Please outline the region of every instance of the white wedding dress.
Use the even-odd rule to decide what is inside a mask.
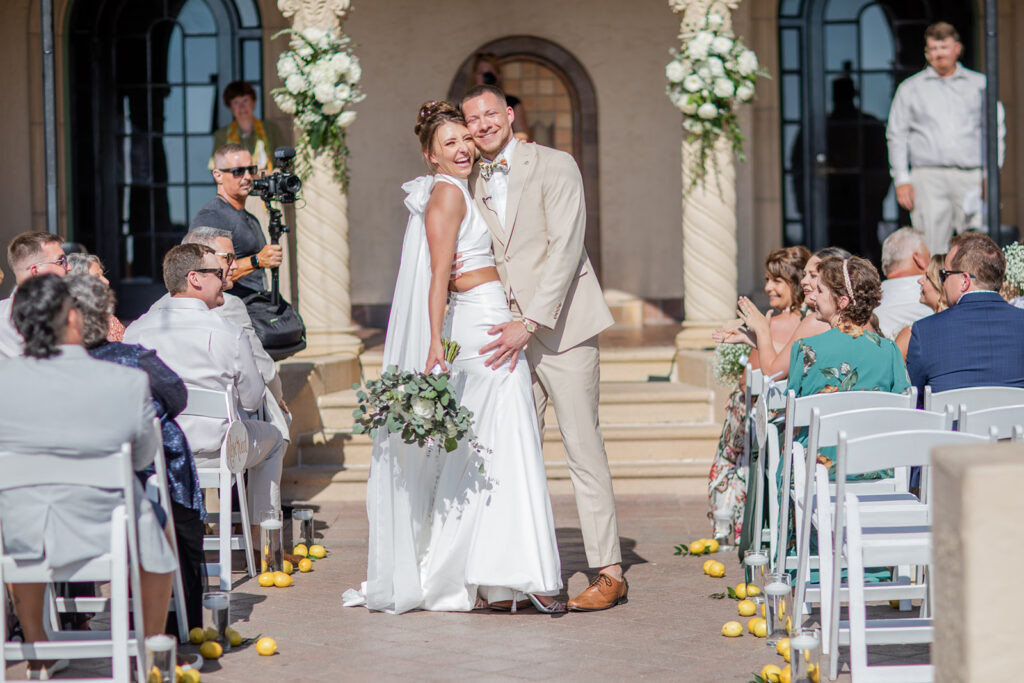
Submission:
[[[463,347],[449,370],[462,404],[473,412],[476,437],[486,451],[479,454],[465,443],[450,453],[407,445],[396,435],[375,437],[367,494],[369,529],[367,580],[360,590],[347,590],[343,597],[345,606],[364,605],[371,609],[395,614],[412,610],[469,611],[479,597],[490,602],[514,598],[514,592],[554,595],[562,588],[560,565],[528,365],[523,353],[513,373],[506,365],[496,371],[486,367],[478,350],[495,338],[486,333],[492,325],[512,320],[502,286],[497,280],[451,296],[443,333]],[[430,337],[427,305],[430,265],[423,215],[435,182],[448,182],[462,189],[468,213],[459,228],[457,244],[465,272],[494,264],[488,227],[469,196],[467,181],[446,175],[420,177],[403,185],[410,214],[386,338],[383,366],[423,371]]]

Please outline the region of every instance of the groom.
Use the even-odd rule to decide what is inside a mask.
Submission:
[[[588,563],[600,571],[587,589],[567,604],[571,611],[598,611],[626,602],[628,587],[622,573],[614,493],[598,417],[599,381],[598,334],[613,322],[584,246],[586,218],[582,178],[573,157],[561,151],[517,141],[512,134],[513,111],[501,90],[489,85],[477,85],[464,96],[461,106],[470,132],[483,157],[469,180],[474,199],[490,228],[496,264],[516,321],[495,326],[490,333],[501,336],[480,351],[485,354],[494,351],[486,363],[496,371],[508,361],[513,369],[523,347],[533,374],[533,385],[541,432],[548,399],[554,404],[570,470]]]

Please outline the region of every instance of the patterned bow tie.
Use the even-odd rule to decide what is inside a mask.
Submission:
[[[505,158],[501,158],[500,160],[493,162],[488,162],[481,160],[480,164],[482,177],[486,181],[490,180],[490,179],[495,172],[502,172],[507,174],[509,170],[508,164]]]

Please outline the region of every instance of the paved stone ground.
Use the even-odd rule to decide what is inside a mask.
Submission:
[[[628,604],[604,612],[550,617],[529,609],[515,615],[489,612],[459,613],[416,613],[394,616],[341,606],[340,594],[365,578],[367,524],[362,503],[334,503],[322,506],[317,518],[330,556],[314,564],[315,572],[295,575],[295,585],[286,589],[262,588],[239,573],[232,597],[233,624],[243,636],[270,635],[278,641],[278,655],[260,658],[252,646],[232,651],[218,661],[205,664],[203,681],[257,681],[422,680],[611,680],[632,679],[747,682],[766,663],[785,663],[763,640],[747,634],[739,638],[725,638],[718,633],[723,622],[737,618],[734,601],[710,599],[709,595],[741,581],[741,570],[733,554],[718,557],[728,566],[724,580],[704,576],[697,558],[673,557],[673,544],[707,535],[706,500],[695,496],[620,496],[618,503],[624,559],[631,588]],[[553,498],[567,596],[576,594],[587,584],[586,567],[574,503],[568,495]],[[927,647],[871,657],[873,660],[927,661]],[[89,675],[103,668],[79,664],[67,675]],[[8,666],[9,676],[22,679],[24,664]],[[840,681],[850,681],[845,665]]]

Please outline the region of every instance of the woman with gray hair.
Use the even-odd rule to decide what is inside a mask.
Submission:
[[[82,341],[92,358],[142,370],[148,374],[154,410],[160,421],[172,503],[172,508],[185,596],[189,629],[202,625],[202,541],[205,507],[194,460],[184,434],[174,419],[186,406],[187,390],[182,380],[150,350],[142,346],[107,340],[107,313],[114,308],[114,294],[104,281],[87,274],[71,274],[64,279],[82,319]],[[147,476],[153,472],[151,467],[143,473]]]
[[[99,280],[105,285],[110,285],[109,281],[105,276],[105,267],[96,255],[85,253],[72,253],[67,255],[69,269],[68,275],[90,275]],[[112,303],[108,312],[106,340],[121,342],[126,328],[113,313],[114,308]]]

